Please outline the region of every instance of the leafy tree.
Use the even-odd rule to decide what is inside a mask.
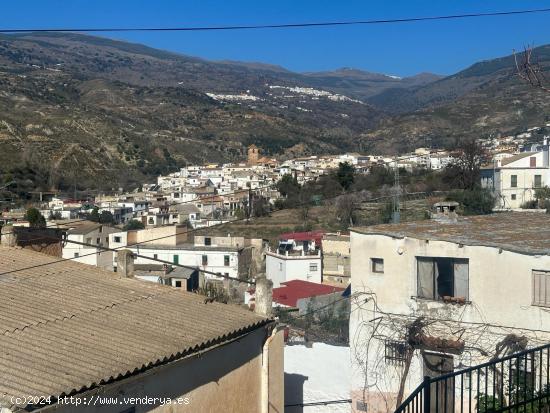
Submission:
[[[124,225],[123,230],[127,231],[132,230],[137,230],[144,229],[144,224],[140,221],[134,219],[129,221]]]
[[[283,197],[286,197],[297,194],[300,190],[300,186],[296,178],[289,174],[285,174],[278,182],[276,185],[277,189]]]
[[[39,210],[33,207],[30,208],[26,210],[25,218],[29,223],[30,227],[35,228],[45,228],[46,226],[46,221],[44,217],[40,212]]]
[[[100,218],[99,211],[98,207],[94,207],[88,217],[89,220],[95,222],[100,222]]]
[[[337,180],[343,189],[347,191],[351,187],[354,182],[355,178],[355,167],[347,162],[340,162],[338,169],[335,174]]]
[[[99,217],[99,222],[103,224],[110,224],[114,223],[114,218],[111,212],[109,211],[102,211]]]
[[[365,190],[374,191],[385,185],[393,185],[394,181],[394,173],[388,168],[384,166],[375,165],[371,167],[370,166],[368,174],[360,174],[355,176],[353,187],[356,190]]]
[[[254,217],[261,217],[269,215],[270,210],[270,206],[269,203],[266,198],[262,197],[263,196],[258,196],[253,199],[253,207],[252,211]]]
[[[550,189],[548,186],[544,186],[544,187],[536,189],[534,195],[536,200],[545,200],[550,199]]]

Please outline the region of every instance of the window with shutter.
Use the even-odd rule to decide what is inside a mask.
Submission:
[[[538,306],[550,307],[550,271],[544,271],[532,270],[533,278],[533,297],[532,304]]]
[[[445,299],[445,297],[460,298],[464,300],[468,300],[469,281],[469,263],[468,259],[464,259],[437,257],[417,257],[417,296],[423,298],[437,300]]]
[[[434,264],[433,259],[429,258],[418,257],[417,260],[418,296],[424,298],[435,299],[434,288]]]

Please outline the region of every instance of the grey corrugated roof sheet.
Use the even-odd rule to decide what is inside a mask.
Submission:
[[[384,235],[399,238],[407,237],[421,239],[446,241],[465,245],[494,247],[524,254],[541,255],[550,255],[550,216],[542,212],[503,212],[487,215],[459,217],[457,222],[442,222],[435,220],[429,220],[391,224],[378,225],[367,227],[354,227],[349,230],[357,233],[377,235]]]
[[[267,324],[271,321],[239,307],[214,302],[205,304],[205,297],[166,286],[120,277],[116,274],[83,264],[67,261],[43,265],[60,259],[27,250],[0,247],[0,291],[0,399],[7,400],[12,396],[62,396],[77,393],[100,384],[119,379],[162,363],[180,358],[242,335]],[[34,265],[38,267],[8,274],[4,273]]]

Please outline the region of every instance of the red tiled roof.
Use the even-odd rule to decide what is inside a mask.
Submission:
[[[281,283],[282,287],[274,288],[273,291],[273,301],[278,304],[292,307],[296,307],[298,299],[324,295],[336,292],[343,292],[344,288],[337,287],[300,280],[293,280]]]
[[[294,232],[284,233],[279,236],[280,240],[292,239],[296,241],[308,241],[313,240],[320,245],[323,236],[326,231],[320,230],[315,231],[303,232]]]

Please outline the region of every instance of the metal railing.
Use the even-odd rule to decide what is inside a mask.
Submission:
[[[516,413],[550,413],[550,344],[530,349],[468,368],[436,377],[425,377],[423,381],[395,411],[395,413],[452,413],[456,412],[483,413],[511,412]]]

